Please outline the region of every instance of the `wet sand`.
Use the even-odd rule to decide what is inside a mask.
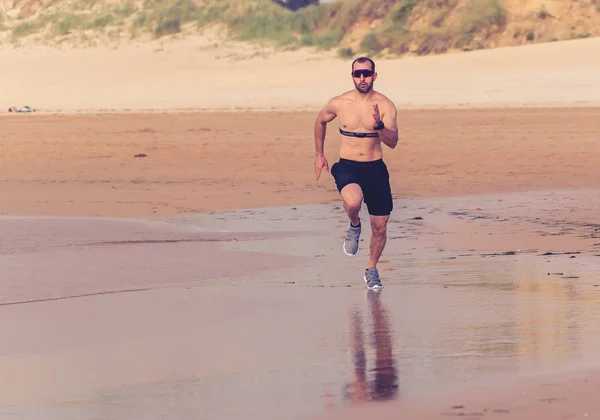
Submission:
[[[472,386],[455,386],[453,391],[440,393],[434,398],[413,397],[401,402],[386,402],[375,405],[358,401],[350,407],[328,409],[326,414],[312,417],[314,419],[330,420],[339,419],[361,419],[371,415],[383,420],[402,418],[419,419],[428,419],[467,418],[473,420],[496,419],[534,419],[555,420],[600,417],[600,408],[595,400],[600,384],[600,372],[595,364],[574,370],[551,374],[543,374],[531,375],[509,380],[502,379]]]
[[[338,204],[287,206],[146,219],[29,217],[2,216],[0,333],[6,340],[1,352],[0,414],[25,419],[132,418],[243,418],[249,411],[261,418],[354,418],[356,407],[374,397],[392,400],[392,413],[420,413],[414,418],[437,418],[444,413],[472,413],[491,408],[511,420],[544,413],[553,397],[569,410],[598,410],[586,386],[566,390],[570,377],[551,378],[558,388],[538,390],[552,371],[573,371],[593,382],[598,377],[589,366],[597,365],[600,285],[600,237],[597,226],[580,223],[573,210],[591,211],[599,205],[598,189],[441,198],[395,199],[398,216],[390,225],[389,243],[380,265],[385,289],[379,294],[366,293],[361,276],[367,245],[363,237],[359,258],[349,258],[340,251],[346,221]],[[536,396],[512,398],[516,388]],[[551,243],[545,239],[554,233],[563,240]],[[459,386],[468,390],[477,385],[479,393],[461,392]],[[481,236],[464,234],[466,225]],[[367,404],[365,409],[387,409]]]

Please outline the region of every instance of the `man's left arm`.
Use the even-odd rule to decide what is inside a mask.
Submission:
[[[396,147],[398,140],[397,112],[397,111],[395,106],[391,101],[385,105],[385,107],[380,118],[384,125],[384,129],[378,130],[380,140],[385,144],[392,149]],[[377,120],[375,126],[378,124]]]

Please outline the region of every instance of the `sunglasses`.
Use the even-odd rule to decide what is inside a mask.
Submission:
[[[352,72],[352,76],[355,78],[359,78],[362,76],[366,77],[364,78],[373,76],[374,73],[373,70],[366,69],[363,69],[359,70],[355,70]]]

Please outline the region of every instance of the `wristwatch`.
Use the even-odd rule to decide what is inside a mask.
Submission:
[[[378,124],[379,125],[374,126],[373,128],[376,130],[381,130],[385,127],[383,122],[381,119]]]

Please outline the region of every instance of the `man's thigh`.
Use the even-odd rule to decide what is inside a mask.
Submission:
[[[341,161],[334,163],[331,168],[331,175],[333,176],[338,192],[342,193],[346,188],[344,187],[354,184],[359,185],[360,175],[355,166],[347,163],[342,160]]]
[[[389,173],[385,164],[381,163],[369,171],[369,175],[362,183],[362,188],[366,205],[371,216],[389,216],[393,209],[393,202],[389,177]]]

